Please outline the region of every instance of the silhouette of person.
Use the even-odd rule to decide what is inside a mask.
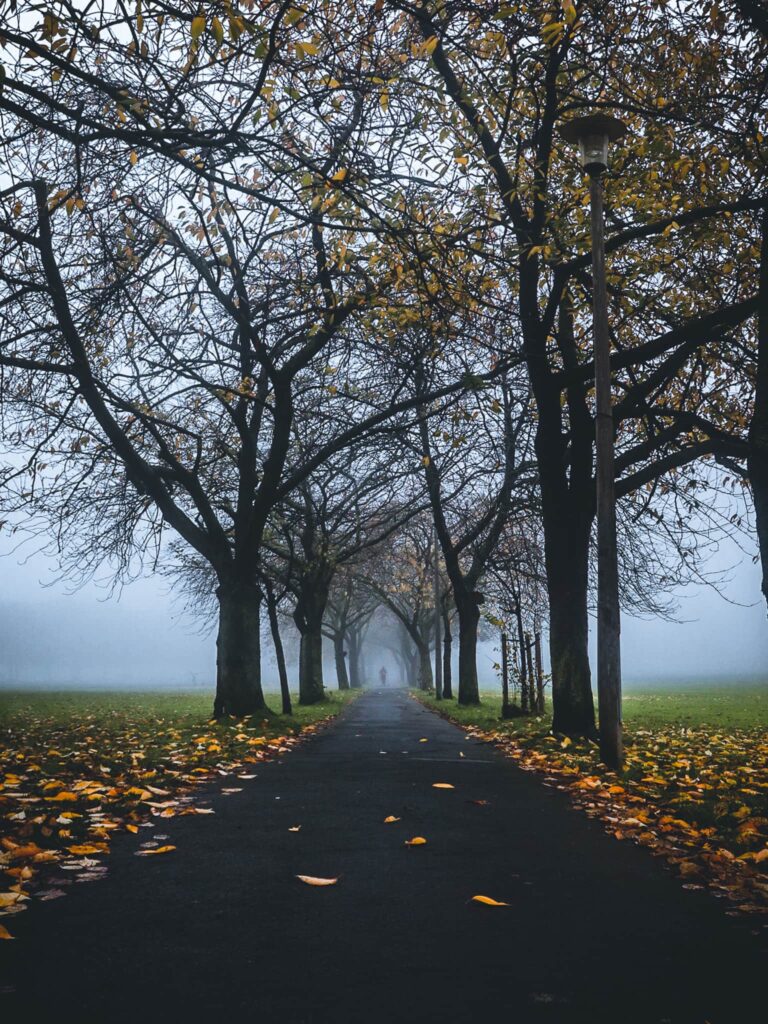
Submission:
[[[387,683],[387,670],[385,666],[381,666],[379,674],[382,687],[386,687]]]

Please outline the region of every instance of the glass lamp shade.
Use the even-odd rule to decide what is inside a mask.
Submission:
[[[560,135],[568,141],[578,145],[580,160],[583,168],[590,174],[599,174],[608,168],[608,150],[610,142],[616,141],[626,133],[626,126],[618,119],[601,114],[571,119],[561,127]]]

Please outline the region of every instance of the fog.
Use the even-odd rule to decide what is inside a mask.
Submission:
[[[165,580],[155,577],[142,578],[111,597],[107,588],[92,584],[72,594],[66,583],[56,582],[55,563],[41,554],[23,556],[11,552],[10,540],[6,536],[0,550],[0,628],[0,685],[7,687],[104,687],[212,689],[215,678],[215,633],[186,614]],[[725,592],[727,600],[707,587],[688,588],[680,598],[680,623],[623,617],[623,677],[628,685],[661,682],[680,683],[753,680],[768,681],[768,621],[759,591],[760,570],[735,547],[724,546],[719,557],[720,568],[734,566]],[[376,678],[381,664],[387,667],[389,680],[396,683],[399,673],[390,654],[381,648],[368,649],[369,677]],[[479,658],[481,685],[495,685],[493,662],[499,659],[492,642],[481,643]],[[270,645],[265,638],[264,655],[265,683],[268,689],[276,688]],[[327,681],[334,687],[335,676],[330,659],[327,665]],[[296,665],[289,665],[295,685]]]

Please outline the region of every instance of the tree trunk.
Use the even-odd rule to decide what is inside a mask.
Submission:
[[[348,631],[349,649],[349,671],[350,687],[353,689],[362,689],[362,684],[359,661],[360,655],[360,634],[359,627],[355,626]]]
[[[292,715],[292,707],[285,658],[283,646],[279,628],[279,623],[277,611],[277,604],[271,584],[267,582],[266,589],[268,614],[272,639],[278,671],[282,706],[282,714]]]
[[[217,684],[213,715],[218,718],[228,715],[240,717],[268,709],[264,699],[261,682],[260,612],[261,595],[257,587],[246,583],[221,583],[216,592],[219,604],[219,626],[217,640]]]
[[[545,551],[550,614],[550,655],[552,676],[553,714],[553,732],[595,738],[596,732],[588,649],[588,573],[589,527],[563,524],[556,530],[545,531]]]
[[[313,624],[307,626],[300,639],[299,690],[299,704],[308,705],[324,700],[325,696],[324,691],[322,657],[322,632],[320,628]]]
[[[753,496],[758,540],[762,569],[762,592],[768,603],[768,206],[763,211],[761,221],[762,232],[758,314],[758,345],[754,410],[749,430],[749,444],[748,467]]]
[[[432,689],[433,685],[433,678],[430,654],[430,649],[428,644],[424,644],[418,646],[418,688],[423,691],[428,691]]]
[[[335,632],[333,641],[338,688],[341,691],[350,690],[350,684],[347,670],[346,655],[343,632]]]
[[[478,603],[472,596],[460,596],[454,592],[459,623],[459,671],[458,704],[463,705],[476,705],[480,703],[477,670],[477,634],[480,615]]]
[[[446,613],[443,614],[443,630],[444,634],[443,645],[443,695],[444,699],[453,699],[452,684],[452,634],[450,628],[450,616]]]

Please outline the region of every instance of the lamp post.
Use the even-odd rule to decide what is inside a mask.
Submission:
[[[435,663],[434,671],[436,699],[441,700],[443,696],[441,633],[439,552],[436,532],[433,527],[432,539],[433,555],[433,585],[434,619]]]
[[[590,186],[593,292],[593,336],[595,375],[596,426],[596,496],[598,564],[597,673],[600,753],[603,763],[618,771],[622,765],[620,617],[614,476],[614,428],[611,397],[610,347],[607,310],[602,174],[608,168],[608,144],[619,139],[626,133],[626,126],[617,119],[601,113],[569,120],[561,127],[561,135],[567,141],[578,145],[582,167],[588,173]]]

